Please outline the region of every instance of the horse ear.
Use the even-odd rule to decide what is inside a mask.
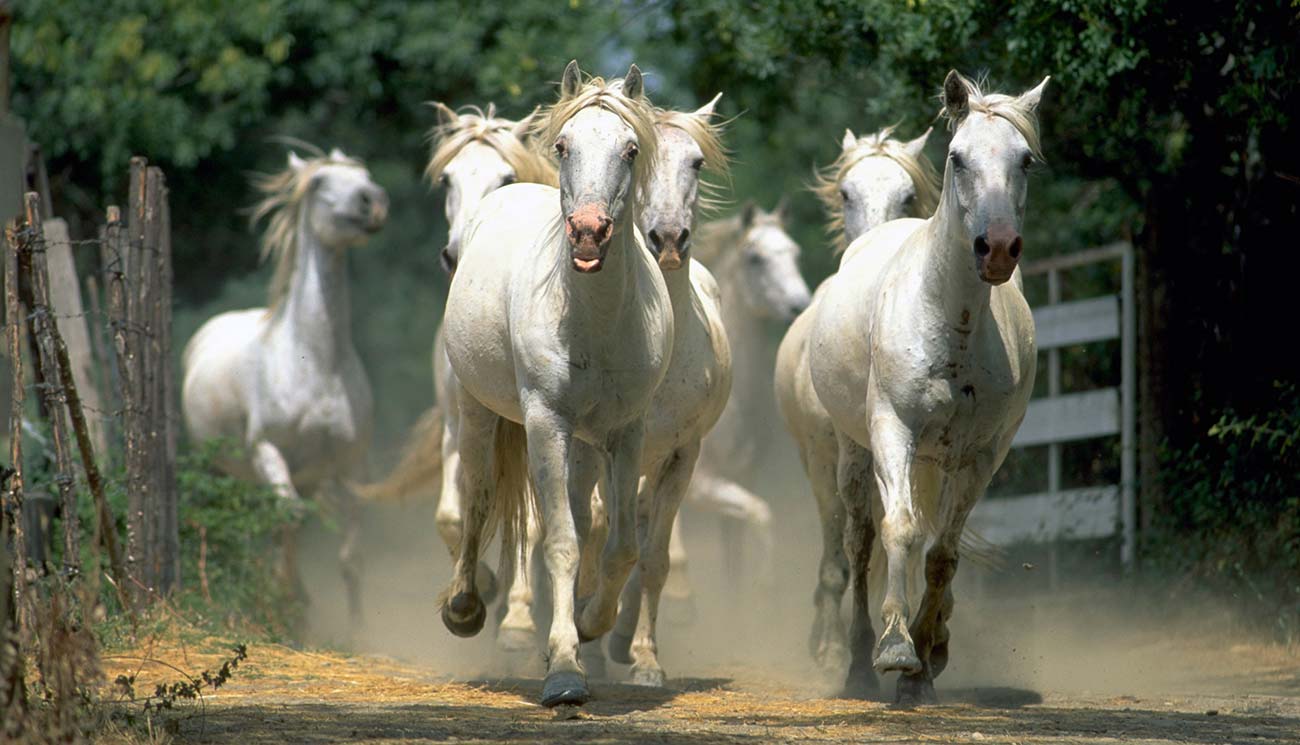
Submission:
[[[442,127],[449,127],[454,125],[458,122],[459,116],[454,110],[441,102],[435,101],[429,103],[435,110],[438,121],[438,125]]]
[[[624,80],[622,91],[625,96],[633,99],[640,98],[644,92],[643,77],[641,72],[635,64],[632,64]]]
[[[740,216],[742,229],[747,229],[754,223],[756,215],[757,208],[753,201],[748,200],[742,205]]]
[[[288,165],[290,169],[296,172],[300,171],[307,166],[306,161],[299,156],[295,152],[291,151],[288,154]]]
[[[783,222],[786,216],[786,212],[788,207],[788,196],[783,194],[770,214],[776,218],[779,221]]]
[[[929,136],[933,132],[933,127],[929,127],[922,135],[904,144],[905,151],[913,158],[921,158],[924,148]]]
[[[541,110],[541,106],[536,106],[531,112],[517,122],[512,128],[512,134],[518,139],[522,140],[526,138],[534,122],[537,118]]]
[[[857,138],[850,128],[846,128],[844,134],[841,144],[843,151],[847,152],[853,150],[856,146],[857,142]]]
[[[694,116],[707,120],[715,114],[715,108],[717,103],[723,94],[719,91],[710,101],[693,112]]]
[[[943,100],[945,111],[950,118],[959,118],[965,114],[967,109],[969,96],[969,89],[964,78],[954,69],[949,72],[944,82],[943,91]]]
[[[1037,86],[1025,92],[1019,96],[1019,102],[1030,110],[1035,110],[1039,105],[1043,91],[1050,79],[1050,75],[1044,78]]]
[[[561,81],[561,97],[567,98],[576,95],[581,87],[581,72],[577,60],[575,59],[570,61],[564,70]]]
[[[331,149],[328,156],[329,160],[334,161],[344,161],[348,159],[345,153],[339,148],[336,147]]]

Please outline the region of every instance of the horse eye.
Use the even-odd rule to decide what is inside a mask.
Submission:
[[[964,161],[960,155],[956,153],[952,153],[950,156],[951,162],[954,170],[965,170],[965,165]]]
[[[554,145],[554,149],[559,157],[563,158],[567,157],[567,144],[562,140],[557,140]]]
[[[517,179],[514,174],[510,174],[503,177],[502,185],[508,185],[516,183]]]
[[[840,195],[843,201],[847,202],[850,198],[847,189],[840,189]]]
[[[915,201],[916,195],[913,193],[909,193],[903,201],[905,205],[911,205]]]
[[[629,143],[624,152],[624,158],[629,161],[634,161],[639,153],[639,149],[635,143]]]
[[[1033,164],[1033,158],[1032,154],[1026,153],[1022,158],[1021,166],[1022,170],[1028,171]]]
[[[762,255],[757,253],[750,253],[745,256],[747,260],[750,264],[755,265],[761,264],[763,259]]]
[[[696,171],[701,171],[705,164],[704,158],[699,158],[692,162],[692,168]]]
[[[445,187],[449,185],[449,179],[448,174],[444,173],[439,176],[438,182],[440,186]]]

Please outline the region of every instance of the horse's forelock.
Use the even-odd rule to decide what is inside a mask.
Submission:
[[[1024,138],[1034,158],[1039,161],[1043,160],[1038,119],[1033,107],[1025,104],[1019,97],[998,93],[984,93],[982,89],[986,81],[975,81],[958,74],[958,78],[967,87],[968,97],[966,108],[959,112],[948,111],[946,107],[941,108],[939,115],[947,119],[949,131],[956,131],[971,113],[982,113],[1002,118],[1012,125]]]
[[[633,177],[635,188],[634,208],[638,208],[648,192],[654,165],[657,159],[657,138],[654,128],[655,122],[653,106],[643,95],[631,98],[622,93],[623,80],[607,81],[599,77],[589,77],[576,93],[567,96],[562,95],[556,103],[543,109],[539,114],[538,136],[535,143],[538,148],[546,148],[548,158],[550,145],[555,141],[564,125],[580,111],[593,106],[599,106],[616,115],[632,129],[637,139],[640,153],[633,165]]]

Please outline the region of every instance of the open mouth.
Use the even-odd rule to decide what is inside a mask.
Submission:
[[[599,257],[593,258],[582,258],[575,256],[572,259],[575,270],[581,273],[594,273],[600,271],[603,265],[603,259]]]

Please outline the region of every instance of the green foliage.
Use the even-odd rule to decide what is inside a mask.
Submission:
[[[1167,505],[1154,516],[1156,532],[1145,548],[1159,566],[1195,576],[1255,606],[1246,616],[1270,621],[1277,636],[1290,643],[1300,642],[1300,459],[1294,446],[1300,438],[1300,391],[1294,383],[1277,383],[1275,403],[1264,411],[1249,414],[1227,411],[1209,430],[1208,437],[1188,449],[1165,453]]]

